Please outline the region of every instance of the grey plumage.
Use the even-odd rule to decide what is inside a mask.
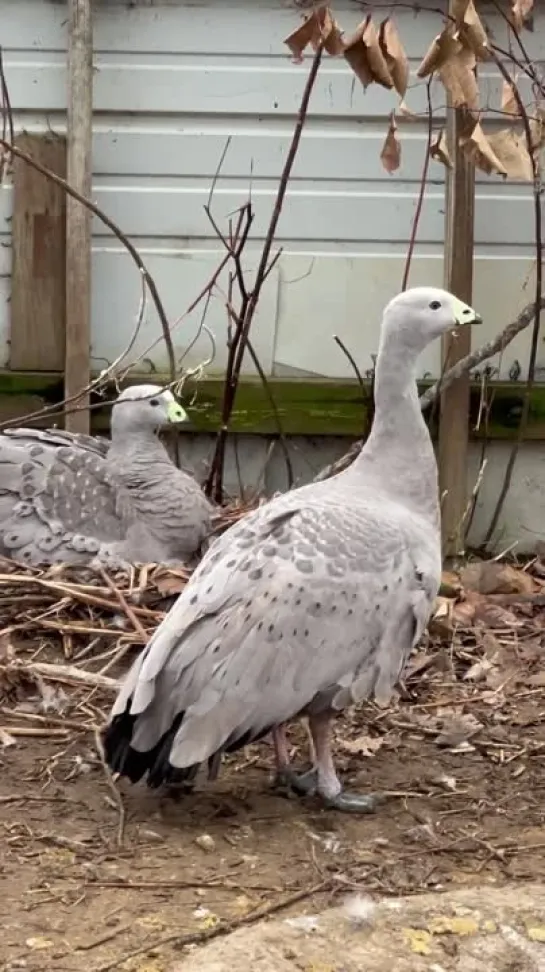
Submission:
[[[414,370],[418,355],[431,340],[460,323],[475,321],[476,313],[444,291],[420,287],[396,298],[385,311],[376,374],[376,411],[371,435],[354,464],[333,478],[299,488],[258,508],[214,542],[180,597],[133,666],[114,705],[104,744],[111,767],[134,781],[147,773],[149,785],[192,779],[200,765],[208,762],[214,775],[222,754],[273,731],[279,775],[301,791],[314,789],[338,809],[367,811],[374,805],[369,797],[343,794],[329,748],[328,728],[334,713],[371,696],[387,702],[410,652],[425,628],[440,581],[441,563],[437,471],[432,445],[419,406]],[[299,715],[308,715],[317,764],[306,781],[288,767],[282,726]]]
[[[188,417],[171,393],[153,384],[129,387],[120,395],[112,410],[111,441],[56,430],[12,429],[0,436],[0,553],[19,561],[34,565],[58,562],[77,563],[100,563],[111,566],[131,562],[183,562],[197,552],[209,532],[213,508],[194,479],[174,466],[156,432],[171,423],[183,421]]]

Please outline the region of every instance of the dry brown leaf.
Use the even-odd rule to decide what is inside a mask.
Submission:
[[[514,87],[517,81],[518,75],[516,75],[511,82],[503,81],[501,103],[501,111],[505,114],[517,116],[519,115],[519,108],[514,93]]]
[[[471,681],[475,682],[484,681],[487,675],[493,667],[492,662],[485,658],[484,658],[472,664],[463,677],[463,681]]]
[[[344,50],[344,42],[341,29],[333,16],[329,7],[325,6],[316,11],[314,15],[317,19],[319,27],[319,32],[318,37],[321,35],[326,52],[333,56],[338,56],[343,54]],[[316,50],[318,42],[318,38],[313,36],[311,39],[311,44]]]
[[[493,151],[504,167],[509,178],[532,183],[534,179],[533,161],[527,149],[526,136],[511,129],[504,129],[489,136],[489,143]]]
[[[472,158],[476,167],[488,174],[495,172],[505,177],[507,173],[500,160],[496,157],[480,124],[477,124],[471,134],[460,139],[460,145],[471,159]]]
[[[532,688],[539,688],[545,686],[545,671],[541,671],[529,676],[524,679],[526,685]]]
[[[301,63],[303,53],[307,46],[312,46],[315,51],[322,39],[325,50],[331,55],[341,55],[345,49],[341,30],[334,18],[328,6],[323,6],[309,15],[300,26],[285,38],[284,42],[289,48],[297,61]]]
[[[407,90],[410,70],[408,59],[397,30],[394,24],[390,18],[386,18],[381,24],[379,30],[379,44],[395,88],[399,95],[404,98]]]
[[[321,35],[320,30],[320,26],[314,13],[284,39],[284,43],[288,46],[296,61],[301,62],[303,59],[303,53],[307,46],[318,43]]]
[[[168,572],[154,579],[155,586],[160,594],[168,596],[178,594],[183,590],[187,583],[186,579],[176,574]]]
[[[509,564],[496,561],[476,561],[465,566],[461,572],[460,578],[463,586],[467,591],[472,591],[486,595],[493,594],[506,594],[533,593],[535,589],[534,581],[528,572],[520,570]]]
[[[450,15],[454,19],[457,29],[463,24],[470,1],[471,0],[454,0],[449,10]]]
[[[456,598],[462,593],[462,586],[460,578],[454,571],[443,570],[441,576],[440,592],[441,596],[446,597]]]
[[[352,739],[343,739],[340,743],[342,749],[351,755],[355,755],[369,757],[373,756],[383,744],[383,737],[372,737],[366,734],[363,734]]]
[[[389,89],[394,88],[394,82],[388,68],[387,64],[380,47],[378,36],[370,15],[359,25],[353,35],[345,41],[344,56],[365,89],[372,82],[376,82]]]
[[[479,100],[479,91],[475,72],[476,60],[474,52],[462,46],[457,53],[453,53],[438,70],[438,74],[446,90],[450,96],[452,105],[456,107],[466,106],[469,110],[474,112],[478,110]]]
[[[490,51],[488,45],[488,37],[479,16],[476,11],[473,0],[468,1],[461,23],[459,24],[460,38],[466,47],[470,48],[479,60],[488,60],[490,56]]]
[[[427,52],[417,71],[417,77],[424,78],[441,68],[449,60],[462,50],[462,45],[458,35],[453,25],[449,24],[440,35],[437,35]]]
[[[418,114],[412,111],[403,99],[399,104],[396,110],[397,115],[405,118],[411,121],[420,121]]]
[[[529,29],[533,29],[533,16],[534,0],[515,0],[512,7],[511,18],[514,28],[519,31],[526,25]]]
[[[474,603],[474,622],[482,624],[484,627],[509,629],[513,630],[522,627],[524,622],[512,611],[496,603],[492,603],[485,598],[480,596],[480,599]],[[478,599],[479,595],[472,595]]]
[[[438,596],[435,600],[432,614],[428,626],[430,633],[438,635],[442,637],[447,637],[452,633],[453,627],[453,600],[444,597]]]
[[[432,159],[440,162],[448,168],[452,169],[452,162],[449,156],[445,132],[441,130],[438,136],[432,143],[430,147],[430,155]]]
[[[397,135],[397,126],[395,118],[395,113],[391,111],[388,131],[383,146],[380,156],[381,161],[387,172],[391,174],[399,168],[401,161],[401,145]]]
[[[6,728],[0,727],[0,746],[3,748],[9,748],[17,745],[16,740],[9,732]]]
[[[466,742],[475,735],[483,728],[482,724],[470,713],[454,712],[443,717],[441,731],[435,740],[436,745],[450,748],[457,747]]]

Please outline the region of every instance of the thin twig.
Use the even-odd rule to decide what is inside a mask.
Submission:
[[[516,84],[511,78],[500,58],[494,53],[494,60],[505,81],[510,87],[522,120],[528,154],[531,159],[533,174],[534,231],[536,272],[535,291],[535,305],[536,309],[532,334],[527,377],[517,435],[509,456],[502,485],[490,523],[485,535],[484,546],[488,545],[495,533],[511,483],[517,457],[525,435],[529,417],[531,393],[535,382],[535,373],[540,332],[542,291],[543,259],[541,181],[539,152],[534,150],[530,121]],[[517,30],[511,25],[512,32],[517,36]]]
[[[115,783],[110,770],[107,764],[103,745],[99,729],[95,728],[94,736],[96,749],[100,760],[108,787],[113,797],[118,810],[117,847],[123,846],[126,813],[125,808],[121,794]]]
[[[413,219],[401,287],[402,292],[407,289],[410,272],[423,205],[427,183],[433,135],[433,109],[431,97],[431,86],[434,76],[433,72],[427,80],[426,87],[427,111],[427,141],[421,175],[419,193]]]
[[[242,300],[238,324],[229,349],[222,418],[210,471],[205,488],[208,495],[214,494],[215,501],[221,502],[223,490],[223,473],[225,452],[230,418],[236,395],[249,334],[264,282],[271,269],[269,260],[291,173],[299,146],[308,110],[310,99],[321,61],[324,43],[320,41],[317,46],[303,92],[291,141],[281,175],[275,201],[252,289],[249,293],[243,280],[241,292]],[[253,217],[251,203],[247,203],[248,215],[246,221],[245,230],[247,238]],[[242,249],[240,242],[237,251],[240,256]],[[242,236],[245,243],[244,232]]]

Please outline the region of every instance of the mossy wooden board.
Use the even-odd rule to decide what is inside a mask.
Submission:
[[[323,435],[359,437],[365,427],[366,404],[358,383],[345,381],[270,378],[269,388],[277,406],[283,430],[287,435]],[[56,373],[14,372],[0,370],[0,420],[12,419],[19,402],[21,419],[41,404],[50,405],[62,399],[62,377]],[[233,431],[250,434],[276,434],[277,423],[265,389],[258,379],[245,379],[240,383],[230,425]],[[222,378],[210,378],[196,384],[188,382],[184,390],[184,399],[191,421],[187,431],[215,432],[221,424],[221,406],[223,395]],[[492,383],[489,393],[492,397],[487,433],[491,439],[510,439],[516,434],[523,401],[524,383]],[[532,392],[529,421],[525,438],[536,440],[545,439],[545,385],[537,385]],[[470,434],[479,439],[485,432],[484,422],[479,430],[475,430],[480,408],[481,387],[478,383],[472,388]],[[93,413],[93,427],[96,431],[108,429],[108,409],[97,408]],[[150,382],[150,375],[131,375],[129,383]],[[61,424],[60,415],[47,418],[42,424]],[[152,381],[159,383],[166,381],[165,376],[154,375]],[[430,384],[422,383],[421,391]]]

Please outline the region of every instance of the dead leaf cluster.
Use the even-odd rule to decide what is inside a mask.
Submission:
[[[526,182],[534,182],[537,154],[545,143],[544,110],[538,103],[528,110],[532,142],[529,147],[528,131],[522,123],[521,106],[516,77],[503,85],[501,110],[509,121],[509,127],[496,132],[485,132],[482,122],[484,109],[481,105],[477,71],[478,64],[495,59],[486,30],[472,0],[456,0],[449,19],[441,33],[436,36],[416,72],[418,78],[424,79],[434,75],[442,82],[450,105],[464,113],[460,146],[482,172]],[[415,117],[404,101],[409,81],[409,61],[395,24],[389,16],[377,28],[369,13],[352,34],[346,37],[328,5],[322,5],[310,13],[299,27],[284,40],[298,62],[308,45],[315,49],[321,44],[330,56],[343,56],[365,89],[373,83],[396,92],[400,99],[398,106],[391,112],[386,136],[380,156],[384,168],[391,174],[401,165],[401,148],[395,116],[410,119]],[[510,19],[515,30],[531,26],[533,0],[514,0]],[[450,168],[451,163],[444,133],[440,131],[431,146],[431,157]]]

